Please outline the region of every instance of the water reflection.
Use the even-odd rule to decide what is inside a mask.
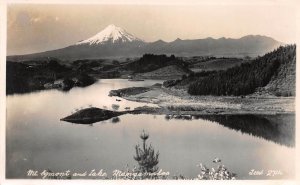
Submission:
[[[120,122],[121,121],[119,117],[114,117],[113,119],[112,117],[111,123],[115,124]]]
[[[284,145],[290,147],[295,147],[295,115],[277,115],[273,116],[267,115],[199,115],[195,116],[187,115],[166,115],[165,118],[166,120],[175,119],[187,120],[198,119],[202,119],[212,121],[224,126],[230,129],[251,135],[271,141],[281,145]]]
[[[124,100],[117,102],[115,97],[107,97],[110,90],[135,86],[147,86],[152,85],[158,81],[128,82],[127,80],[116,79],[112,80],[101,80],[91,86],[84,88],[73,88],[67,93],[55,90],[45,91],[19,95],[7,95],[6,147],[6,178],[34,178],[26,176],[26,170],[32,169],[41,171],[47,169],[54,171],[63,171],[69,169],[74,172],[78,172],[95,169],[104,169],[109,173],[126,165],[132,167],[137,164],[133,159],[135,145],[140,132],[144,129],[151,133],[151,142],[160,152],[159,167],[173,174],[183,174],[187,177],[194,177],[200,172],[196,165],[202,162],[212,167],[212,157],[219,157],[229,169],[237,173],[239,179],[265,179],[274,177],[259,176],[249,176],[249,169],[280,169],[284,175],[275,177],[279,179],[288,178],[294,178],[295,157],[295,148],[287,147],[268,141],[264,138],[272,139],[279,143],[289,143],[289,139],[294,140],[294,116],[290,120],[284,117],[272,116],[264,116],[258,121],[253,116],[234,118],[230,116],[224,117],[219,116],[205,117],[185,116],[166,119],[164,115],[138,114],[124,114],[115,120],[111,119],[90,125],[74,124],[58,121],[63,117],[70,114],[75,108],[79,109],[92,106],[112,110],[111,104],[120,104],[119,111],[133,110],[146,104]],[[275,139],[276,133],[282,138],[286,138],[286,142]]]

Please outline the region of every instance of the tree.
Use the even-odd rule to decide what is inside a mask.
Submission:
[[[158,171],[158,169],[157,165],[159,162],[158,158],[159,156],[159,152],[155,153],[154,149],[151,144],[148,146],[147,146],[146,141],[149,137],[149,134],[145,133],[144,129],[142,133],[140,136],[140,137],[143,141],[143,145],[141,148],[139,144],[135,146],[136,153],[136,157],[135,155],[134,158],[138,163],[139,167],[138,166],[138,171],[142,173],[153,173]]]
[[[113,59],[112,64],[118,66],[120,65],[120,62],[116,60],[114,60]]]

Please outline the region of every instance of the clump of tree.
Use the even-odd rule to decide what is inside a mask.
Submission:
[[[51,84],[53,86],[50,88],[60,88],[63,90],[68,90],[75,86],[84,87],[93,84],[96,80],[92,77],[83,72],[72,70],[72,67],[63,64],[58,60],[54,59],[50,59],[47,61],[28,61],[20,63],[18,62],[7,61],[6,65],[7,69],[6,78],[7,89],[6,94],[20,93],[24,93],[39,90],[48,89],[44,86],[47,84]],[[61,84],[57,86],[53,84],[58,80],[62,80]]]
[[[44,89],[44,84],[51,82],[63,77],[72,72],[72,70],[64,65],[60,64],[57,60],[52,59],[48,61],[42,61],[39,63],[35,61],[17,62],[7,61],[6,66],[6,94],[20,93],[24,93],[32,91]]]
[[[144,72],[148,72],[164,67],[171,65],[175,65],[184,69],[190,72],[188,68],[188,63],[185,62],[178,58],[177,58],[173,55],[170,56],[164,55],[144,54],[141,58],[128,64],[127,64],[126,68],[129,70],[140,73]]]
[[[176,84],[173,85],[182,86],[186,86],[203,78],[213,74],[217,72],[218,71],[212,70],[214,71],[205,71],[195,72],[191,72],[188,76],[187,74],[184,78],[184,76],[179,80],[178,80]]]
[[[77,75],[74,77],[75,83],[76,86],[83,87],[89,86],[89,85],[93,84],[96,80],[92,77],[86,74],[81,74]]]
[[[71,89],[74,85],[74,81],[73,80],[69,78],[65,78],[64,80],[63,78],[62,87],[61,86],[62,90],[67,91]]]
[[[144,130],[140,136],[143,142],[142,146],[139,145],[139,144],[135,146],[136,154],[134,157],[134,158],[138,163],[138,172],[140,172],[144,174],[150,173],[154,173],[158,171],[158,169],[157,165],[159,162],[158,158],[159,156],[159,152],[155,152],[155,151],[151,144],[149,146],[146,144],[146,140],[149,138],[149,134],[145,133],[145,131]],[[154,177],[155,179],[155,176],[151,176],[149,177]],[[144,177],[142,178],[146,178],[148,177]]]
[[[255,92],[256,88],[266,86],[274,75],[276,75],[281,64],[282,64],[288,60],[292,60],[296,54],[296,45],[289,45],[284,47],[282,46],[276,50],[265,55],[257,58],[253,61],[246,63],[244,63],[239,66],[231,68],[225,71],[220,71],[216,72],[204,77],[200,78],[194,82],[189,85],[188,89],[188,93],[192,95],[233,95],[237,96],[250,94]]]

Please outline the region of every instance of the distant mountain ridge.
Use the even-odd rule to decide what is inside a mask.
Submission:
[[[166,53],[166,54],[187,55],[203,55],[226,56],[234,56],[238,55],[243,56],[249,55],[250,56],[255,56],[262,55],[278,47],[284,43],[282,43],[277,41],[272,38],[264,36],[256,35],[249,35],[243,37],[239,39],[225,38],[224,37],[217,39],[210,38],[202,39],[190,40],[186,40],[176,39],[175,41],[167,43],[162,41],[153,42],[145,46],[144,51],[146,53],[150,53],[161,54]]]
[[[123,29],[114,25],[108,25],[105,29],[91,37],[64,48],[32,54],[8,56],[7,59],[10,60],[18,61],[50,57],[58,58],[64,60],[89,59],[101,58],[120,57],[127,57],[140,56],[146,53],[161,54],[174,54],[178,56],[196,56],[202,55],[225,56],[255,56],[262,55],[273,50],[283,44],[269,37],[257,35],[249,35],[238,39],[226,38],[223,37],[218,39],[214,39],[209,37],[204,39],[186,40],[177,39],[171,42],[166,42],[162,40],[157,40],[159,41],[149,43],[142,40],[127,32]]]

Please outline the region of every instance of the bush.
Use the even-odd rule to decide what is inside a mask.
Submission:
[[[62,88],[61,86],[62,90],[69,90],[74,86],[74,82],[70,79],[69,78],[65,78],[62,83]]]
[[[200,163],[198,166],[199,167],[201,171],[199,175],[198,173],[197,179],[202,180],[235,180],[237,175],[231,172],[223,165],[218,165],[216,169],[214,168],[209,169],[204,165]]]
[[[143,141],[143,146],[141,147],[138,145],[135,146],[136,152],[136,156],[134,156],[134,159],[138,162],[139,168],[138,166],[138,171],[142,173],[151,173],[159,171],[157,165],[159,161],[158,162],[159,152],[155,153],[155,151],[151,144],[149,147],[146,143],[146,141],[149,137],[148,133],[147,135],[143,130],[143,132],[140,136],[140,137]],[[148,177],[143,177],[146,178]]]

